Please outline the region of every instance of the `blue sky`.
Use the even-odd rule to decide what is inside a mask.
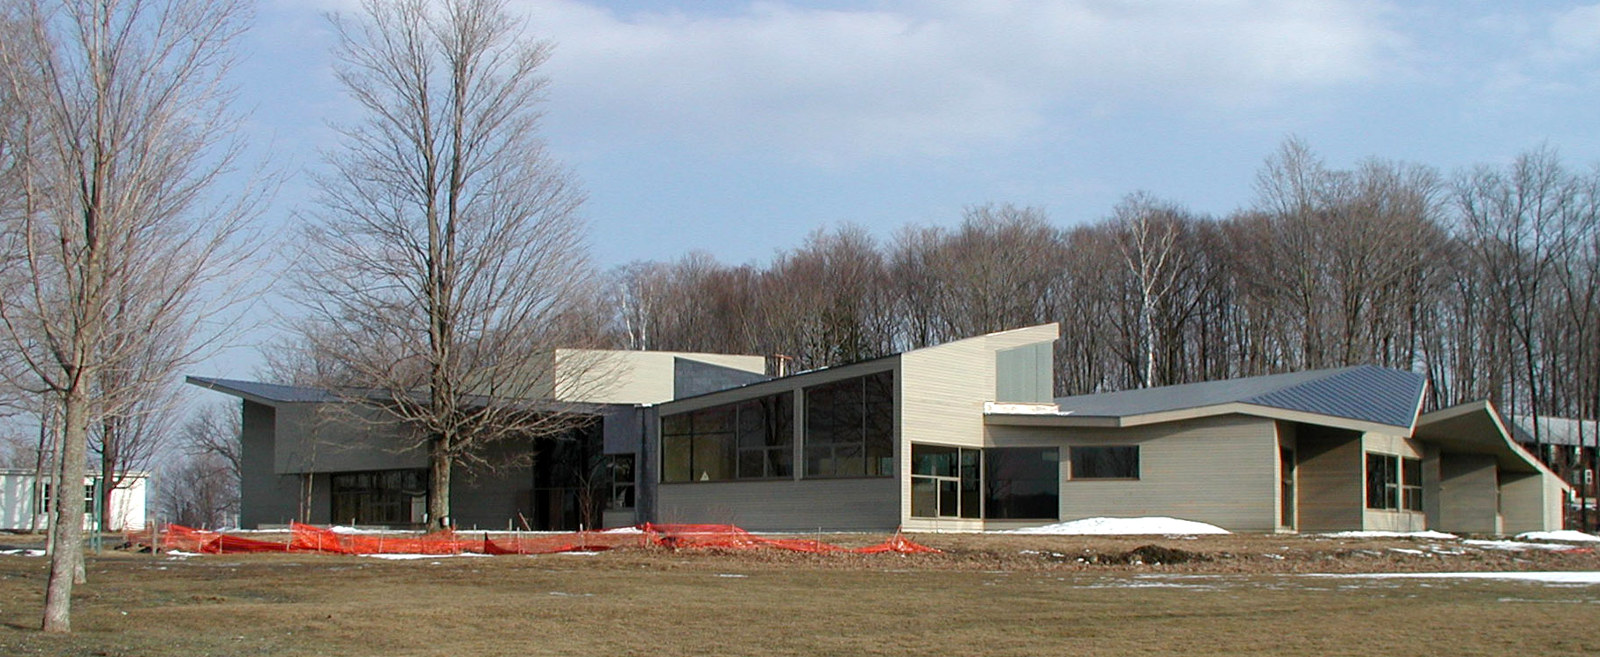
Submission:
[[[534,35],[555,41],[544,133],[553,152],[585,185],[595,261],[607,267],[635,260],[671,260],[698,249],[729,263],[763,262],[816,229],[853,221],[885,239],[906,224],[955,224],[966,206],[992,201],[1040,206],[1062,226],[1099,219],[1127,193],[1143,190],[1216,216],[1252,204],[1255,170],[1288,134],[1299,135],[1334,166],[1347,167],[1368,156],[1433,165],[1448,173],[1467,165],[1504,163],[1523,151],[1548,143],[1576,166],[1600,162],[1600,5],[1570,2],[1450,2],[1182,0],[1178,1],[581,2],[512,0]],[[244,43],[236,73],[252,158],[268,155],[290,176],[263,221],[269,226],[287,225],[308,196],[300,171],[317,166],[316,149],[332,143],[327,121],[353,118],[331,77],[325,12],[354,10],[355,0],[267,0]],[[250,343],[271,332],[262,328],[196,371],[246,378],[254,367]]]

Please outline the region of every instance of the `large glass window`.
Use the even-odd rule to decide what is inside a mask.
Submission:
[[[792,426],[793,393],[783,393],[753,400],[666,416],[661,421],[662,445],[662,482],[719,481],[739,479],[778,478],[791,476],[793,435]]]
[[[386,525],[423,524],[427,496],[426,469],[338,473],[330,475],[330,493],[332,505],[332,522],[339,523]]]
[[[611,490],[606,505],[607,510],[617,510],[632,509],[635,505],[635,454],[618,454],[609,457],[609,467],[611,474]]]
[[[1070,478],[1075,480],[1084,479],[1136,479],[1140,478],[1139,459],[1139,448],[1135,446],[1101,446],[1099,447],[1071,447],[1070,452]]]
[[[1040,448],[991,448],[984,451],[986,489],[986,517],[992,519],[1055,519],[1059,517],[1059,450],[1054,447]]]
[[[974,449],[926,445],[912,445],[912,515],[918,517],[946,517],[981,518],[980,472],[981,451]]]
[[[742,403],[737,408],[738,477],[742,479],[773,478],[786,478],[792,476],[793,444],[793,396],[788,392]]]
[[[1400,498],[1399,457],[1385,454],[1368,453],[1366,457],[1366,507],[1372,509],[1399,509]]]
[[[894,418],[894,381],[892,372],[882,372],[822,385],[805,389],[806,434],[805,439],[805,475],[809,477],[889,476],[893,473]]]

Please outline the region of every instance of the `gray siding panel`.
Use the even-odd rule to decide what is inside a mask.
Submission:
[[[706,523],[731,524],[754,531],[890,531],[900,525],[896,502],[898,483],[895,478],[866,478],[858,479],[660,484],[657,490],[656,523]]]
[[[1053,403],[1053,393],[1053,343],[1038,343],[996,352],[996,388],[994,401],[1011,402]]]

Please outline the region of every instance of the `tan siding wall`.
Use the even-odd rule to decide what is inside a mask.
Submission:
[[[1303,424],[1296,427],[1297,454],[1298,514],[1300,531],[1333,531],[1361,529],[1363,524],[1364,494],[1364,466],[1361,433]]]
[[[899,525],[895,501],[898,482],[892,478],[864,478],[858,479],[662,484],[658,488],[657,522],[725,523],[756,531],[890,531]]]
[[[1006,426],[989,426],[989,443],[994,446],[1061,446],[1063,463],[1068,460],[1067,450],[1074,445],[1140,445],[1140,479],[1136,481],[1068,480],[1064,464],[1061,485],[1061,520],[1101,516],[1169,516],[1213,524],[1235,531],[1273,531],[1277,525],[1277,439],[1274,421],[1242,416],[1229,416],[1122,429],[1043,428]]]
[[[984,445],[983,405],[995,397],[996,351],[1056,340],[1060,328],[1051,324],[976,337],[904,353],[900,358],[899,388],[900,392],[897,457],[900,486],[900,518],[909,526],[923,522],[910,517],[910,477],[903,474],[910,472],[910,455],[906,445],[911,442],[976,447]]]
[[[755,356],[677,352],[635,351],[557,350],[559,393],[554,397],[564,401],[596,403],[622,403],[637,404],[666,402],[674,398],[674,359],[680,357],[690,360],[756,373],[765,373],[766,358]]]

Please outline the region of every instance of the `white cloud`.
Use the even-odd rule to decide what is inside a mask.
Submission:
[[[1393,67],[1406,42],[1386,24],[1384,6],[1365,1],[1271,2],[1250,0],[997,2],[893,2],[859,10],[814,9],[764,1],[730,14],[609,10],[571,0],[524,3],[536,31],[559,42],[549,69],[555,83],[555,111],[565,124],[608,133],[618,140],[642,139],[738,151],[776,151],[815,161],[850,161],[877,156],[947,155],[983,145],[1026,139],[1043,126],[1057,123],[1054,112],[1083,115],[1152,105],[1194,111],[1270,107],[1303,92],[1358,84],[1380,77]]]

